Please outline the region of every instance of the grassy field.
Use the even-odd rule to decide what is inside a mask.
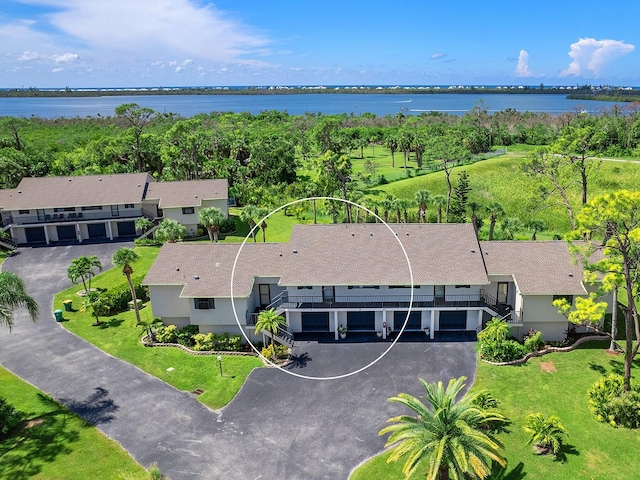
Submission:
[[[4,369],[0,367],[0,396],[4,397],[17,409],[26,414],[26,422],[24,426],[0,441],[0,478],[13,480],[48,479],[83,480],[87,479],[100,480],[124,479],[131,480],[149,478],[149,474],[138,464],[115,442],[107,438],[94,427],[70,412],[52,399]]]
[[[54,308],[62,309],[64,299],[74,300],[74,310],[70,312],[65,311],[62,324],[69,330],[90,342],[107,353],[122,359],[163,380],[181,390],[192,391],[199,389],[205,391],[197,398],[203,403],[212,408],[219,408],[227,404],[236,394],[253,368],[262,366],[262,362],[256,357],[232,356],[223,356],[223,370],[226,374],[222,377],[219,376],[218,363],[215,355],[195,356],[174,348],[149,348],[142,346],[139,340],[143,329],[135,326],[135,316],[133,311],[101,318],[102,325],[98,327],[92,326],[93,320],[89,311],[80,312],[81,298],[76,293],[83,289],[82,285],[77,285],[57,294],[54,299]],[[92,288],[102,288],[107,289],[126,281],[120,269],[114,267],[93,279]],[[158,252],[158,248],[148,247],[136,248],[141,260],[132,265],[135,275],[141,275],[147,271]],[[152,318],[151,304],[146,304],[140,312],[143,321]]]
[[[574,352],[566,353],[555,353],[532,359],[524,366],[496,367],[480,362],[472,391],[487,389],[500,401],[499,410],[512,422],[506,433],[500,435],[508,461],[507,469],[490,478],[515,480],[524,478],[541,479],[610,479],[627,480],[637,479],[640,460],[637,455],[640,432],[622,428],[616,429],[606,424],[598,422],[587,408],[586,391],[603,373],[620,372],[622,368],[622,358],[608,354],[605,350],[609,344],[599,342],[586,344]],[[556,414],[568,430],[569,435],[559,458],[533,455],[531,446],[525,444],[529,438],[522,428],[527,414],[541,412],[546,415]],[[372,478],[383,480],[403,478],[400,464],[386,464],[387,454],[382,454],[359,468],[352,476],[351,480],[362,480]],[[640,360],[636,360],[634,368],[640,368]],[[412,480],[425,477],[415,474]]]

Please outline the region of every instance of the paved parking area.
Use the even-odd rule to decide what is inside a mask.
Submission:
[[[29,292],[39,302],[42,313],[37,324],[31,323],[24,312],[18,312],[14,332],[0,331],[0,364],[64,403],[96,425],[125,448],[145,467],[155,461],[171,479],[346,479],[353,467],[382,450],[385,440],[376,434],[389,418],[402,412],[400,407],[384,400],[400,392],[422,395],[418,378],[434,381],[465,375],[471,383],[475,374],[476,362],[473,342],[399,343],[373,366],[356,375],[337,380],[313,380],[298,378],[273,368],[254,370],[235,399],[218,413],[203,406],[190,394],[178,390],[126,363],[102,352],[54,322],[51,315],[52,294],[69,286],[65,271],[73,257],[97,254],[106,266],[112,253],[124,244],[93,245],[26,249],[3,263],[3,269],[17,272],[25,281]],[[299,361],[289,368],[300,374],[317,377],[332,376],[359,368],[378,356],[389,344],[298,342],[295,352]]]

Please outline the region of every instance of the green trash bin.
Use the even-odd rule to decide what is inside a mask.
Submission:
[[[68,312],[72,311],[72,306],[73,300],[69,299],[66,300],[62,302],[64,306],[64,310]]]
[[[62,309],[58,309],[54,311],[54,314],[56,322],[61,322],[63,317],[63,311]]]

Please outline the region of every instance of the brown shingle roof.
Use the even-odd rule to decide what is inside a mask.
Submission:
[[[159,208],[201,206],[202,200],[223,199],[228,199],[228,183],[226,179],[217,179],[213,180],[178,181],[164,182],[157,182],[149,185],[146,199],[159,199]]]
[[[6,206],[7,204],[10,200],[12,196],[16,193],[16,189],[0,189],[0,210],[6,210]]]
[[[347,225],[295,225],[289,243],[259,243],[247,242],[238,259],[234,280],[234,295],[248,296],[255,277],[280,277],[280,285],[409,285],[410,277],[406,259],[396,238],[383,224]],[[411,262],[415,284],[430,285],[489,284],[477,241],[471,225],[459,224],[390,225],[402,242]],[[144,284],[185,284],[182,295],[189,297],[210,296],[227,298],[230,294],[230,279],[232,267],[240,246],[236,244],[178,244],[165,244],[145,278]]]
[[[493,275],[513,275],[516,284],[523,295],[544,295],[557,294],[578,295],[587,293],[582,283],[584,270],[579,262],[574,262],[568,250],[567,243],[563,241],[485,241],[480,242],[488,274]]]
[[[131,203],[142,203],[146,183],[153,180],[148,174],[143,173],[129,174],[99,175],[88,176],[23,178],[18,186],[5,201],[4,209],[8,210],[87,206],[96,205],[109,205]]]

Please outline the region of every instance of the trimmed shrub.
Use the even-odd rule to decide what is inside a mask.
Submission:
[[[156,340],[160,343],[174,343],[177,341],[177,337],[178,329],[176,325],[169,325],[167,326],[161,326],[157,328],[156,335]]]
[[[275,348],[276,358],[283,359],[288,357],[288,348],[283,345],[276,345]],[[262,356],[270,360],[273,356],[273,343],[267,347],[263,348],[261,352]]]
[[[616,374],[611,374],[605,377],[602,377],[588,390],[589,408],[599,421],[608,423],[614,427],[622,426],[629,428],[640,428],[640,386],[632,383],[632,387],[631,391],[625,393],[623,390],[624,382],[624,376]]]
[[[540,350],[545,347],[545,342],[542,337],[542,332],[531,329],[528,335],[524,336],[524,346],[526,351],[529,352]]]
[[[3,398],[0,396],[0,438],[11,432],[15,428],[20,425],[24,418],[24,414],[16,409]]]
[[[208,351],[214,349],[214,335],[211,333],[205,334],[199,333],[192,336],[195,343],[192,350],[201,351]]]
[[[227,233],[232,232],[236,230],[235,221],[231,218],[227,218],[221,223],[220,228],[220,232],[223,233]]]
[[[524,346],[516,341],[511,339],[507,340],[499,341],[487,341],[478,343],[478,348],[482,357],[487,360],[493,362],[506,362],[522,358],[527,352]]]
[[[114,315],[128,310],[128,303],[132,301],[131,291],[127,282],[124,282],[108,290],[101,295],[102,305],[98,314],[102,316],[110,315]],[[147,303],[149,296],[147,287],[140,285],[143,280],[143,276],[132,277],[137,299]]]

